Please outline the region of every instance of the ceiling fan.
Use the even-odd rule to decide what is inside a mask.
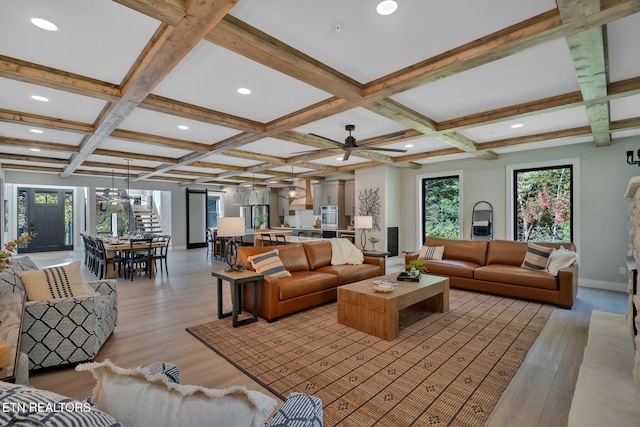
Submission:
[[[356,138],[351,135],[351,132],[355,130],[355,125],[350,124],[345,126],[345,130],[349,132],[349,134],[345,139],[344,144],[338,142],[320,135],[314,134],[309,134],[329,141],[331,141],[343,145],[342,147],[320,149],[321,150],[313,150],[295,153],[292,154],[310,153],[311,152],[316,153],[324,151],[331,151],[337,148],[342,148],[345,152],[343,159],[343,161],[349,160],[348,159],[352,151],[357,150],[377,151],[396,152],[406,152],[408,150],[387,148],[362,146],[362,148],[356,144]],[[386,136],[389,138],[405,134],[401,131]]]

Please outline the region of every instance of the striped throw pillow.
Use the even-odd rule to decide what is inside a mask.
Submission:
[[[76,261],[66,265],[46,268],[42,270],[17,271],[17,273],[24,284],[25,289],[28,301],[48,300],[77,297],[95,296],[97,293],[83,282],[80,272],[80,261]]]
[[[442,260],[444,252],[444,246],[422,246],[418,259],[431,260]]]
[[[278,255],[278,249],[277,249],[257,255],[248,257],[247,259],[251,264],[254,270],[262,274],[278,278],[288,277],[292,274],[286,270]]]
[[[550,254],[552,253],[554,249],[546,247],[532,243],[528,243],[528,247],[526,255],[523,264],[520,266],[528,269],[535,270],[539,271],[546,270],[547,265]]]

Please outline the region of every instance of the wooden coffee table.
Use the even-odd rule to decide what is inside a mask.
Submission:
[[[445,277],[434,276],[423,274],[418,282],[409,282],[399,281],[391,293],[378,293],[373,288],[373,281],[383,279],[396,281],[398,273],[394,273],[338,287],[337,293],[338,311],[338,322],[344,325],[386,340],[393,340],[399,335],[399,311],[415,304],[421,303],[423,309],[430,311],[445,312],[449,310],[449,279]]]

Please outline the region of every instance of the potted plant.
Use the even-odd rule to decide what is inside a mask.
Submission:
[[[410,271],[413,269],[419,272],[420,273],[427,273],[428,271],[425,265],[425,261],[424,260],[414,259],[415,260],[410,260],[407,264],[403,265],[406,271]]]
[[[372,246],[372,251],[377,251],[376,244],[377,243],[380,241],[378,238],[374,237],[370,237],[368,240],[371,242]]]
[[[260,230],[264,229],[265,228],[264,225],[267,221],[268,219],[268,215],[267,213],[264,213],[260,214],[256,217],[257,229]]]

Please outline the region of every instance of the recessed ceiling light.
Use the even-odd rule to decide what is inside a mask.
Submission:
[[[413,144],[407,144],[406,143],[405,148],[409,148],[413,147]]]
[[[42,134],[43,132],[42,130],[36,129],[32,129],[30,130],[33,134],[34,133]]]
[[[182,130],[188,130],[189,128],[188,126],[184,125],[179,125],[178,128]]]
[[[37,95],[34,95],[30,97],[35,100],[45,102],[49,101],[49,99],[45,97]]]
[[[30,151],[38,152],[42,151],[40,149],[36,148],[30,148]]]
[[[57,31],[57,26],[51,22],[40,18],[32,18],[31,21],[34,25],[44,30],[51,31]]]
[[[240,88],[236,91],[239,93],[245,95],[251,94],[251,90],[247,88]]]
[[[336,160],[340,161],[344,161],[344,157],[337,157]]]
[[[379,3],[376,9],[379,14],[382,15],[389,15],[395,12],[396,11],[398,6],[396,1],[388,0],[386,0]]]
[[[522,124],[515,124],[511,125],[511,128],[519,128],[525,126]]]

